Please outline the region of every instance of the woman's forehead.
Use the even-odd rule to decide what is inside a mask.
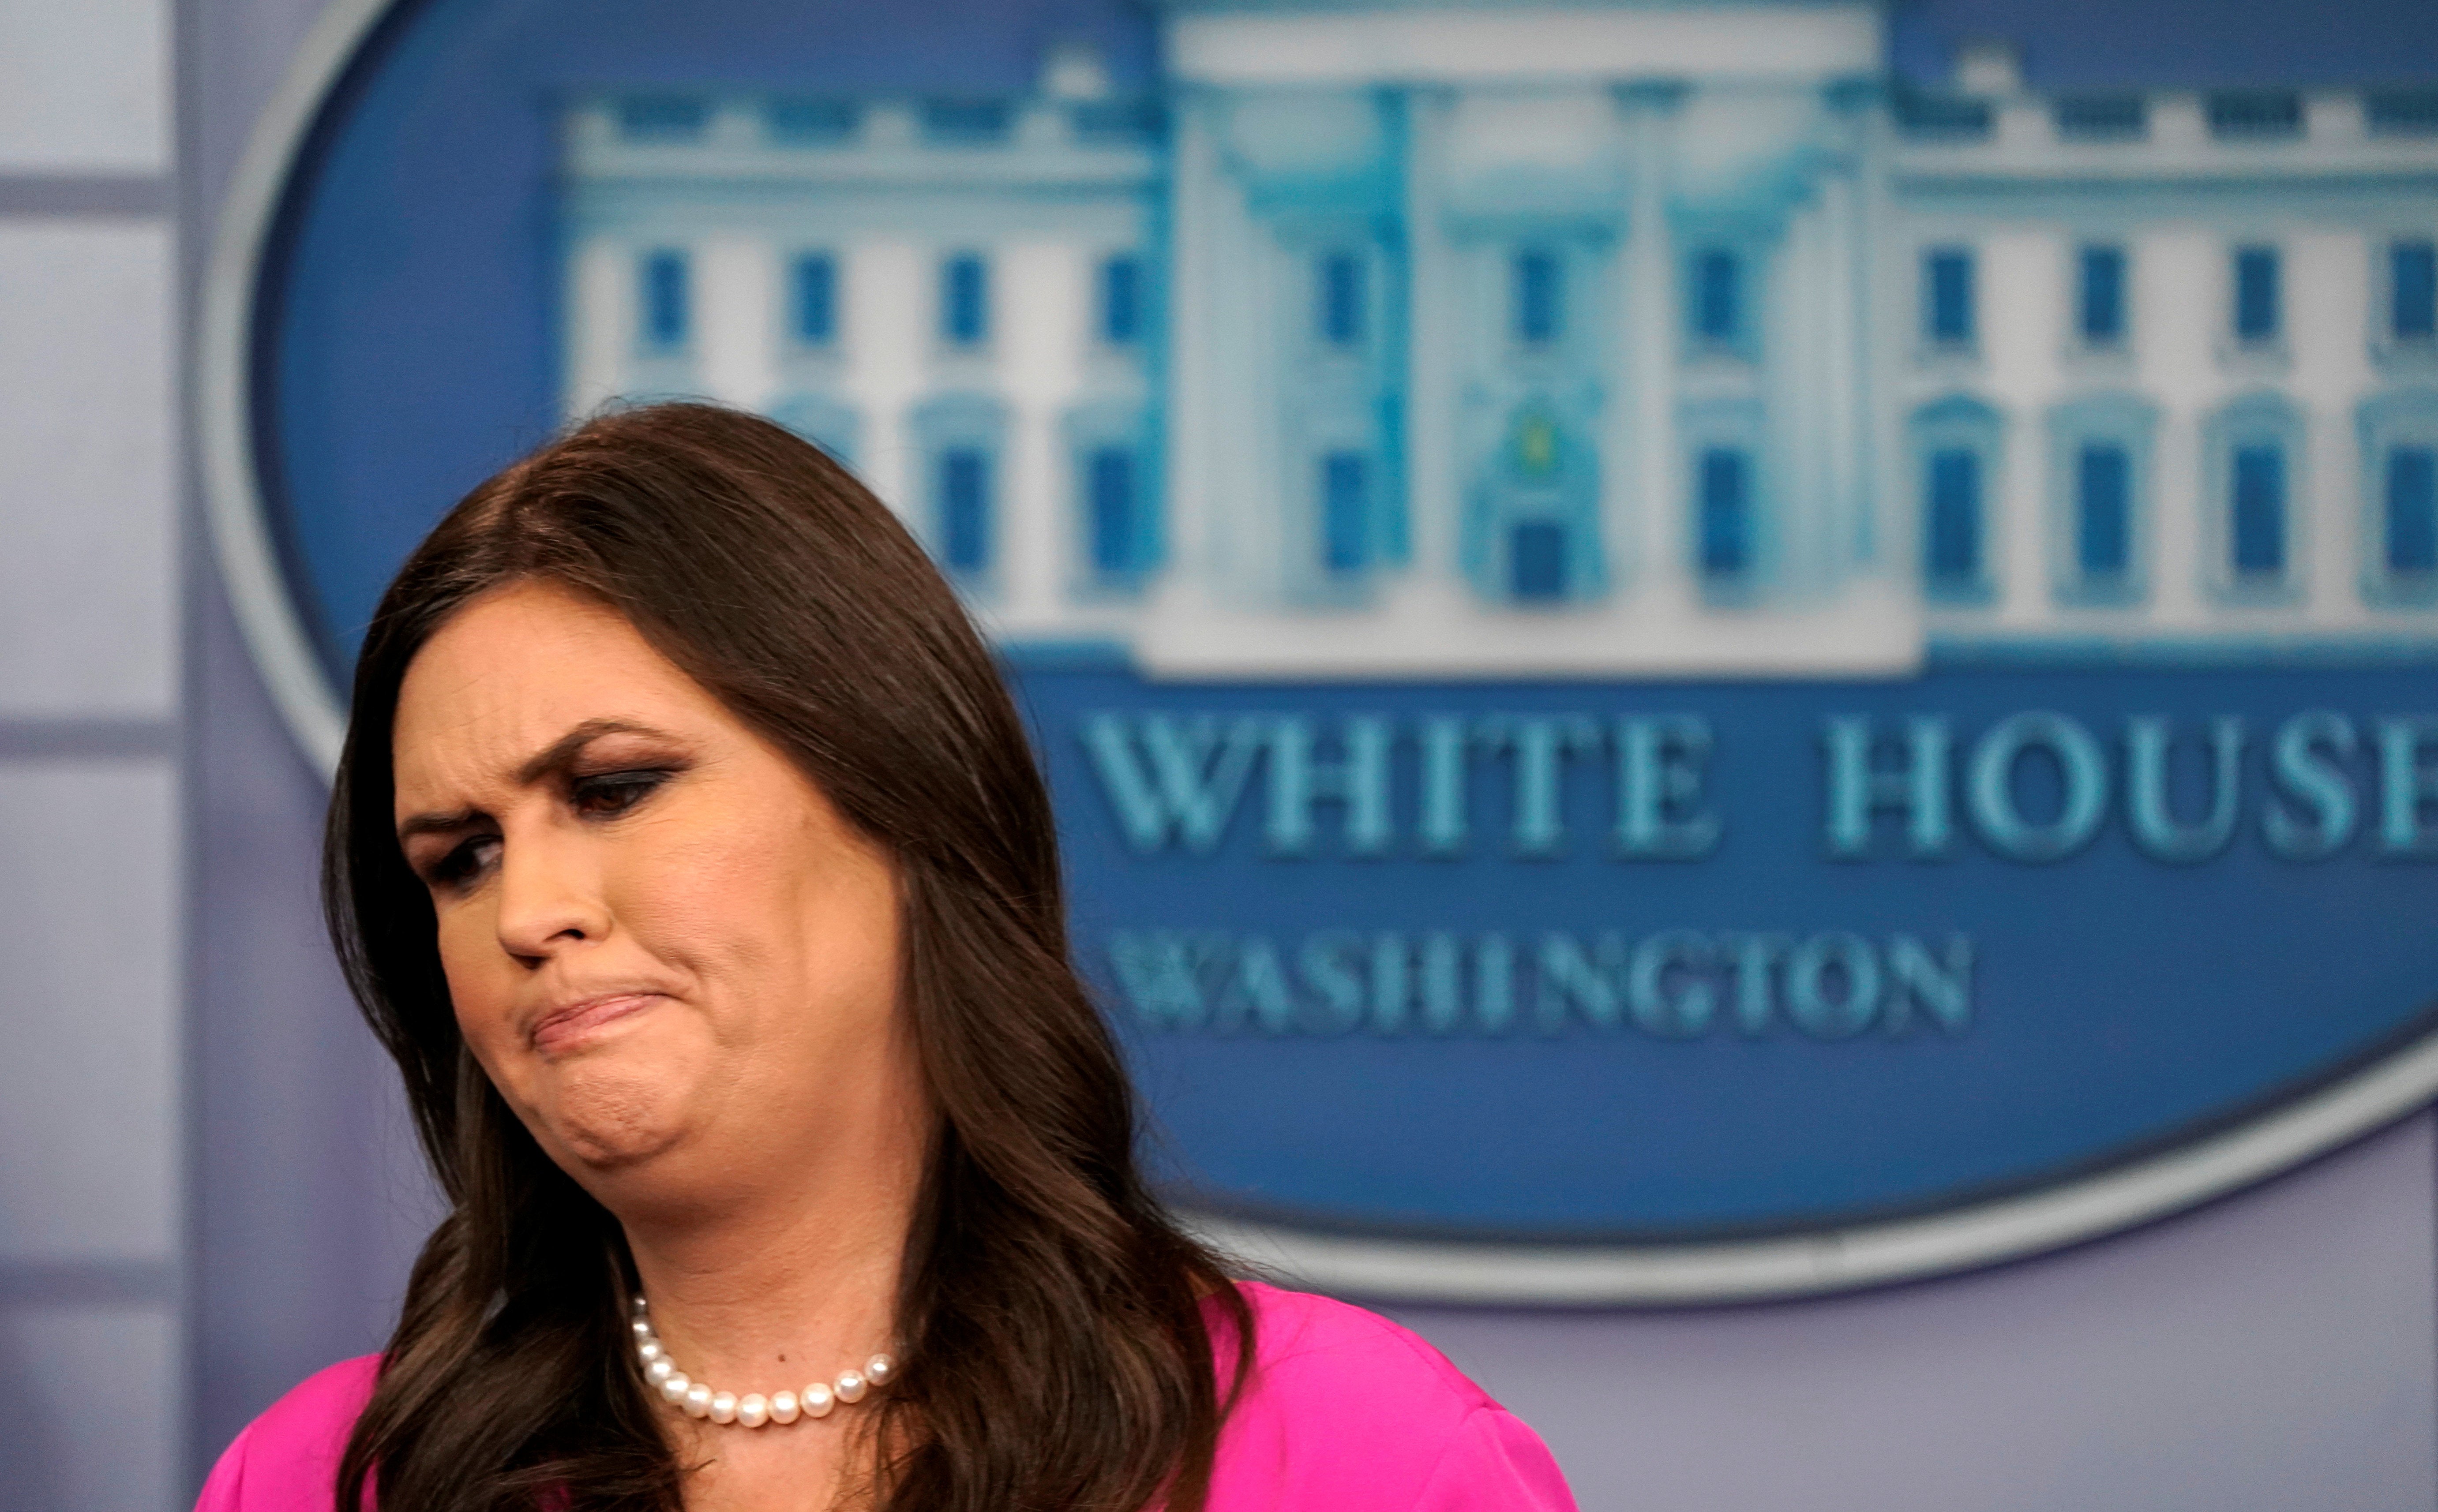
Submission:
[[[404,675],[393,726],[393,755],[401,794],[414,781],[503,779],[573,730],[589,725],[661,729],[721,719],[719,705],[614,610],[552,584],[518,584],[485,594],[445,622],[417,653]]]

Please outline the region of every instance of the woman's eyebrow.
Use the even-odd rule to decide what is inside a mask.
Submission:
[[[529,786],[547,776],[563,771],[589,743],[605,735],[622,733],[666,739],[666,733],[647,726],[611,718],[598,718],[582,722],[518,767],[514,780],[517,786]]]
[[[516,786],[529,786],[548,776],[563,771],[591,741],[611,734],[633,734],[663,739],[669,738],[664,732],[648,726],[618,719],[603,718],[582,722],[520,765],[513,777]],[[459,832],[484,818],[482,812],[470,807],[415,815],[398,823],[397,834],[401,843],[425,834]]]
[[[397,834],[401,844],[426,834],[451,833],[467,828],[483,818],[476,810],[467,808],[449,812],[426,813],[411,817],[398,824]]]

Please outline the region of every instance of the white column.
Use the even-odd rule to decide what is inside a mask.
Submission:
[[[999,318],[998,377],[1010,418],[998,538],[1000,556],[993,612],[1007,630],[1037,632],[1055,626],[1079,562],[1074,487],[1063,423],[1082,386],[1090,270],[1086,248],[1051,242],[1021,242],[1001,247],[994,259]]]
[[[1167,307],[1161,508],[1166,561],[1157,601],[1166,603],[1201,598],[1211,568],[1210,548],[1205,537],[1210,469],[1216,464],[1209,434],[1210,372],[1215,355],[1208,325],[1208,286],[1215,272],[1210,242],[1213,234],[1216,156],[1210,142],[1210,105],[1198,90],[1181,95],[1174,119],[1167,279],[1163,280]]]
[[[2372,329],[2373,279],[2385,272],[2372,267],[2373,240],[2359,232],[2347,230],[2293,236],[2287,241],[2288,340],[2293,364],[2289,390],[2305,419],[2304,453],[2292,487],[2290,526],[2300,567],[2308,575],[2304,612],[2315,625],[2358,629],[2369,619],[2361,589],[2363,570],[2383,547],[2376,531],[2366,531],[2358,413],[2360,400],[2379,383],[2370,362],[2365,335]]]
[[[699,242],[694,253],[698,356],[696,383],[707,396],[733,405],[759,410],[768,404],[777,385],[777,341],[780,314],[774,251],[762,238],[724,233]]]
[[[2210,619],[2203,589],[2204,544],[2210,537],[2202,451],[2202,424],[2227,390],[2216,358],[2218,333],[2224,328],[2222,241],[2210,231],[2179,231],[2140,236],[2134,243],[2133,336],[2140,387],[2157,397],[2162,413],[2154,440],[2149,518],[2153,617],[2162,627],[2191,629]]]
[[[1275,240],[1252,221],[1241,190],[1222,163],[1217,137],[1226,116],[1218,93],[1199,90],[1184,98],[1176,116],[1173,167],[1174,198],[1167,482],[1171,559],[1163,603],[1181,597],[1194,604],[1275,602],[1279,580],[1279,403],[1276,393],[1279,255]]]
[[[1994,616],[2008,626],[2030,627],[2054,622],[2055,612],[2049,589],[2046,411],[2060,390],[2059,356],[2067,325],[2069,244],[2054,230],[1994,231],[1980,243],[1980,304],[1988,397],[2001,413],[2003,460],[2000,472],[1985,481],[1985,539],[1989,557],[1987,568],[1998,596]]]
[[[1408,92],[1408,153],[1404,185],[1409,279],[1405,430],[1411,580],[1444,589],[1457,585],[1459,574],[1457,529],[1464,483],[1457,434],[1458,377],[1463,367],[1462,340],[1455,325],[1466,305],[1458,286],[1460,271],[1444,231],[1445,162],[1452,99],[1445,91],[1420,89]]]
[[[847,359],[839,392],[861,417],[861,437],[856,467],[868,485],[923,536],[928,523],[921,519],[920,477],[908,414],[925,389],[924,360],[931,344],[928,325],[930,251],[911,243],[876,240],[842,248],[841,327]]]
[[[1828,289],[1825,260],[1826,235],[1818,209],[1807,207],[1790,216],[1775,259],[1781,314],[1769,327],[1783,347],[1766,356],[1767,452],[1778,473],[1764,500],[1784,557],[1771,585],[1772,596],[1787,603],[1812,603],[1824,598],[1836,577],[1833,517],[1825,449],[1828,391],[1838,384],[1825,332]]]
[[[1610,538],[1631,550],[1616,565],[1618,580],[1664,623],[1684,623],[1697,610],[1687,565],[1689,545],[1674,414],[1677,344],[1675,251],[1666,195],[1674,101],[1653,94],[1627,101],[1634,167],[1629,223],[1620,263],[1625,275],[1624,351],[1616,368],[1626,379],[1630,396],[1616,410],[1632,416],[1624,446],[1612,443],[1616,462],[1604,503]]]
[[[1864,111],[1857,127],[1863,145],[1852,288],[1858,309],[1856,338],[1860,375],[1858,482],[1863,517],[1858,522],[1856,549],[1899,601],[1917,609],[1921,599],[1907,531],[1914,515],[1902,483],[1904,448],[1900,434],[1904,359],[1910,347],[1910,270],[1892,184],[1892,129],[1888,106],[1882,99]]]
[[[1862,554],[1861,524],[1870,504],[1863,468],[1870,410],[1866,394],[1873,380],[1859,298],[1858,266],[1863,256],[1861,191],[1853,177],[1843,172],[1830,175],[1823,185],[1824,263],[1820,288],[1828,369],[1823,396],[1826,431],[1821,482],[1824,567],[1839,592],[1850,587]]]
[[[607,238],[595,237],[582,242],[572,255],[570,276],[565,406],[570,417],[587,413],[624,390],[627,378],[626,360],[636,340],[633,314],[635,275],[632,250]]]

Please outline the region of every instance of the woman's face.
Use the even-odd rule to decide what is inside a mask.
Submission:
[[[913,1119],[914,1064],[899,1006],[898,915],[893,868],[801,771],[658,652],[618,613],[553,585],[527,582],[481,596],[445,624],[409,664],[394,723],[397,823],[408,862],[430,888],[453,1009],[465,1039],[504,1097],[554,1159],[624,1219],[733,1199],[759,1182],[808,1176],[828,1154],[854,1159]]]

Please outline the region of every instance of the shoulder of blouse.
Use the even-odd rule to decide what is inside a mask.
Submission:
[[[1539,1438],[1420,1336],[1384,1317],[1331,1299],[1246,1281],[1238,1287],[1252,1310],[1256,1336],[1252,1371],[1223,1430],[1211,1485],[1210,1512],[1285,1511],[1373,1512],[1464,1508],[1501,1512],[1574,1512],[1563,1476]],[[1215,1304],[1209,1304],[1223,1386],[1233,1357],[1232,1329]]]
[[[1375,1399],[1391,1398],[1396,1411],[1454,1418],[1494,1401],[1433,1346],[1410,1330],[1384,1317],[1333,1298],[1247,1281],[1237,1284],[1253,1315],[1256,1336],[1254,1367],[1246,1395],[1289,1394],[1348,1385],[1350,1377],[1361,1380],[1365,1389],[1356,1395]],[[1232,1331],[1213,1308],[1220,1324],[1214,1338],[1223,1375],[1232,1357]]]
[[[197,1512],[324,1512],[332,1505],[338,1466],[353,1426],[372,1395],[380,1357],[369,1355],[334,1363],[299,1383],[239,1433],[218,1461],[198,1500]]]

